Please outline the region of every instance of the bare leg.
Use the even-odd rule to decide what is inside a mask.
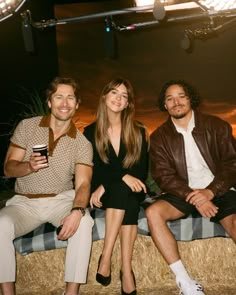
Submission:
[[[79,290],[79,286],[81,286],[77,283],[67,282],[66,285],[66,290],[64,294],[67,295],[77,295]]]
[[[176,277],[176,282],[181,291],[181,294],[188,295],[188,294],[197,295],[204,295],[202,286],[193,280],[192,280],[181,261],[176,240],[175,239],[167,224],[167,221],[175,220],[179,218],[183,217],[184,214],[169,203],[161,199],[146,209],[146,214],[147,218],[153,241],[160,252],[169,265]]]
[[[221,225],[223,226],[225,230],[231,237],[234,241],[235,243],[236,241],[236,214],[231,214],[233,215],[230,215],[221,220],[220,221]]]
[[[134,289],[135,291],[135,285],[132,272],[132,257],[134,245],[137,235],[137,225],[123,225],[121,228],[120,236],[121,246],[121,255],[122,269],[121,267],[122,273],[122,284],[123,290],[127,293],[131,293]]]
[[[125,211],[124,210],[109,208],[107,210],[106,208],[105,223],[105,233],[104,244],[102,253],[102,257],[98,271],[98,273],[102,274],[104,276],[110,276],[111,258],[112,254],[117,237],[120,230],[121,226],[124,216]]]
[[[7,282],[5,283],[1,283],[1,287],[2,295],[15,295],[15,283],[13,282]]]
[[[175,220],[184,216],[184,214],[169,203],[163,200],[161,200],[149,206],[146,210],[146,215],[149,227],[153,241],[156,246],[168,264],[172,264],[180,259],[177,243],[172,233],[168,227],[167,221]]]

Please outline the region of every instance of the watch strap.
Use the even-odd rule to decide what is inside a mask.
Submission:
[[[83,216],[85,215],[86,211],[86,209],[82,207],[73,207],[71,210],[71,212],[75,210],[77,210],[81,212]]]

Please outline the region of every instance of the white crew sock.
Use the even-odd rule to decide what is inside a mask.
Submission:
[[[176,276],[176,281],[179,282],[183,281],[191,283],[192,280],[183,264],[181,260],[179,260],[169,265],[172,271]]]

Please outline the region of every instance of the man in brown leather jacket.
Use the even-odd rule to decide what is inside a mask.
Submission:
[[[151,134],[151,146],[150,150],[152,175],[163,192],[156,202],[146,209],[146,214],[153,241],[169,265],[176,277],[176,282],[183,295],[204,295],[202,286],[190,277],[180,258],[176,241],[167,225],[167,221],[175,220],[197,211],[204,217],[220,223],[235,242],[236,240],[236,143],[230,124],[217,117],[200,113],[196,109],[200,102],[200,96],[192,86],[182,80],[173,80],[166,83],[161,90],[158,103],[161,111],[166,111],[170,114],[168,120]]]

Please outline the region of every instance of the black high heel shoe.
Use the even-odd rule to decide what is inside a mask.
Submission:
[[[123,290],[122,283],[122,271],[120,271],[120,275],[121,285],[121,294],[124,295],[136,295],[137,294],[137,290],[136,289],[132,291],[131,293],[127,293]],[[133,272],[132,270],[132,272],[133,277],[135,288],[136,288],[136,283],[135,276]]]
[[[111,282],[111,272],[109,276],[106,276],[108,277],[101,275],[103,274],[98,273],[98,271],[100,264],[102,255],[101,254],[98,262],[98,265],[96,277],[96,281],[102,285],[104,286],[108,286]]]

